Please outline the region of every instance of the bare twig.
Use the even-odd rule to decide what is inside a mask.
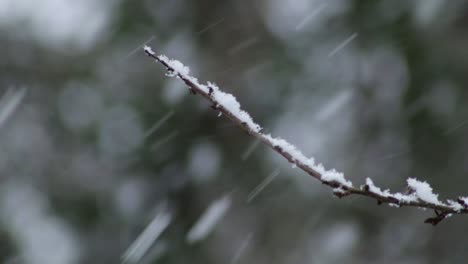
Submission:
[[[312,158],[308,158],[294,146],[283,139],[279,138],[275,138],[268,134],[263,133],[260,126],[254,122],[248,113],[242,110],[235,97],[230,94],[223,92],[219,87],[212,83],[200,84],[197,79],[189,75],[189,69],[177,60],[171,60],[163,55],[158,55],[149,47],[145,45],[144,50],[147,55],[166,67],[169,76],[181,79],[188,87],[191,93],[200,95],[212,103],[212,108],[225,116],[247,133],[272,149],[278,153],[291,163],[322,183],[323,184],[333,188],[333,194],[341,198],[350,195],[357,195],[364,196],[375,199],[378,204],[386,204],[397,207],[408,206],[435,210],[436,216],[429,218],[424,222],[435,225],[451,215],[468,213],[468,197],[460,197],[455,200],[449,200],[442,202],[438,200],[438,195],[433,193],[432,189],[428,183],[419,181],[413,178],[407,180],[408,188],[408,192],[404,193],[392,193],[388,190],[383,191],[375,185],[370,178],[366,178],[366,184],[359,187],[355,186],[340,173],[334,170],[327,170],[320,164],[316,164]]]

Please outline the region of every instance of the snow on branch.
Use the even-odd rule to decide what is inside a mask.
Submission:
[[[375,184],[369,177],[363,186],[356,186],[341,173],[334,169],[326,170],[322,164],[316,163],[314,159],[307,157],[295,146],[283,139],[263,133],[260,125],[254,122],[250,114],[241,109],[240,104],[232,94],[224,92],[214,83],[200,84],[196,78],[190,75],[190,69],[177,60],[172,60],[163,55],[157,55],[149,46],[145,46],[143,52],[167,68],[167,76],[181,79],[188,87],[191,93],[200,95],[212,103],[212,108],[226,116],[247,133],[262,142],[281,155],[288,161],[319,181],[333,189],[333,194],[339,197],[354,195],[364,196],[375,199],[379,205],[383,203],[396,207],[410,206],[425,209],[434,209],[435,217],[428,218],[425,222],[435,225],[454,214],[468,214],[468,197],[460,197],[454,200],[440,201],[438,195],[434,193],[431,186],[426,182],[422,182],[412,178],[407,179],[408,190],[404,193],[393,193],[388,190],[383,190]]]

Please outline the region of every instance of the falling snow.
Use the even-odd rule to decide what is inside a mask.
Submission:
[[[149,136],[157,130],[173,116],[174,112],[175,111],[170,111],[166,114],[154,124],[151,128],[146,131],[144,137],[148,137]]]
[[[247,198],[247,203],[249,203],[262,191],[279,175],[280,171],[279,169],[276,169],[269,175],[256,187],[250,192]]]
[[[161,263],[357,263],[368,262],[425,263],[439,258],[450,264],[466,258],[461,221],[468,216],[468,197],[457,197],[468,181],[462,177],[468,166],[464,160],[468,143],[468,95],[463,70],[468,68],[462,31],[467,25],[465,1],[377,1],[371,4],[345,0],[293,0],[219,1],[213,6],[200,1],[62,1],[0,0],[0,29],[2,33],[2,73],[0,95],[0,263],[51,264],[104,263],[138,264]],[[461,220],[450,219],[435,231],[421,222],[434,224],[453,215]],[[447,200],[429,180],[443,187]],[[425,56],[414,65],[414,53]],[[378,208],[376,203],[396,208]],[[411,84],[418,79],[423,86]],[[164,64],[155,66],[152,60]]]
[[[164,230],[167,228],[171,221],[172,217],[170,213],[164,211],[158,213],[152,221],[140,235],[131,245],[123,255],[123,259],[124,263],[138,263],[140,260],[148,251]]]
[[[351,36],[346,39],[334,49],[328,54],[328,57],[332,57],[334,56],[345,47],[353,40],[359,35],[357,33],[353,33]]]
[[[321,5],[303,19],[295,28],[296,31],[298,31],[300,30],[309,23],[312,19],[314,17],[322,11],[326,6],[326,4],[321,4]]]
[[[14,112],[25,96],[26,90],[25,88],[21,88],[14,91],[13,90],[9,90],[4,94],[0,100],[0,126],[2,126],[5,122]]]
[[[213,231],[216,226],[227,212],[230,207],[232,202],[230,196],[226,195],[226,196],[214,201],[191,228],[186,237],[187,243],[194,243],[204,239]]]
[[[257,139],[252,143],[250,145],[244,152],[241,156],[241,160],[243,161],[247,160],[259,145],[260,145],[261,141]]]

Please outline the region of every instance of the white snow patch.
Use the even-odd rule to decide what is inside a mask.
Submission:
[[[450,207],[454,210],[458,212],[462,211],[462,210],[466,209],[466,208],[468,204],[468,197],[459,197],[457,201],[449,200],[447,202]],[[461,202],[458,202],[459,201]]]
[[[236,97],[231,94],[221,91],[217,85],[213,83],[208,82],[208,86],[211,90],[211,94],[214,99],[218,103],[222,106],[233,115],[247,125],[249,129],[256,132],[260,132],[261,128],[258,124],[255,123],[249,113],[241,109],[240,103],[237,101]]]
[[[189,77],[189,73],[190,71],[189,67],[185,66],[184,64],[177,60],[173,60],[164,55],[160,55],[156,57],[159,58],[157,59],[165,63],[171,68],[172,72],[168,74],[168,76],[173,77],[177,76],[179,74],[183,76],[184,77]],[[144,51],[154,56],[157,54],[152,50],[152,48],[146,45],[143,47]]]
[[[401,202],[408,203],[412,202],[416,202],[418,199],[419,198],[414,195],[408,195],[400,193],[396,193],[392,194],[392,196]]]
[[[342,185],[348,187],[353,187],[352,182],[348,180],[345,179],[343,173],[339,172],[334,169],[326,171],[324,171],[320,174],[322,174],[321,179],[327,182],[337,182]]]
[[[421,182],[414,178],[410,178],[406,180],[408,185],[412,190],[414,190],[416,196],[421,200],[428,203],[439,205],[444,205],[443,203],[438,200],[438,194],[434,194],[432,191],[432,187],[426,182]]]
[[[315,164],[314,158],[309,158],[304,155],[301,151],[297,149],[297,147],[291,144],[285,140],[281,138],[274,138],[269,134],[264,136],[273,146],[281,148],[285,152],[289,153],[295,161],[299,162],[311,168],[321,174],[321,180],[328,182],[336,182],[344,186],[349,187],[353,187],[352,182],[345,179],[343,173],[339,172],[334,169],[326,170],[322,164]]]
[[[175,76],[178,74],[179,74],[185,77],[186,75],[187,77],[190,71],[189,68],[179,61],[177,60],[172,60],[168,58],[164,55],[161,55],[157,57],[159,58],[159,59],[166,62],[174,71],[174,72],[169,74],[169,76]]]
[[[414,202],[417,201],[417,197],[413,194],[414,195],[408,195],[400,193],[391,193],[388,189],[383,191],[373,183],[373,182],[370,178],[366,178],[366,184],[369,188],[369,191],[375,193],[384,197],[392,197],[404,203]],[[389,205],[391,206],[395,206],[399,207],[399,205],[394,204],[390,203]]]
[[[366,184],[369,188],[369,191],[375,193],[384,197],[388,197],[392,195],[391,194],[389,190],[386,190],[382,191],[379,187],[375,186],[375,185],[371,179],[370,178],[366,178]]]
[[[152,55],[155,55],[155,53],[150,46],[146,45],[145,44],[143,48],[144,50],[144,51]]]
[[[226,196],[214,201],[202,215],[199,219],[189,231],[186,237],[186,241],[189,243],[194,243],[199,241],[207,237],[216,226],[225,214],[230,207],[232,202],[230,196],[226,194]]]
[[[315,163],[313,158],[311,159],[307,158],[301,151],[297,149],[297,147],[291,144],[285,140],[281,138],[274,138],[269,134],[264,135],[264,136],[273,146],[281,148],[284,151],[288,153],[292,156],[292,158],[304,164],[309,164],[315,167]]]
[[[460,197],[459,199],[466,205],[468,205],[468,197]]]
[[[449,206],[450,207],[454,210],[458,212],[464,209],[464,206],[457,202],[452,200],[447,200],[447,202]]]
[[[346,191],[341,187],[336,187],[338,188],[334,188],[333,191],[334,194],[346,194]]]

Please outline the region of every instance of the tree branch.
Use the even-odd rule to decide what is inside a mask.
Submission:
[[[408,191],[405,193],[392,193],[388,190],[383,191],[373,183],[373,181],[368,177],[365,184],[359,187],[354,186],[351,181],[347,180],[342,173],[333,170],[327,170],[320,164],[316,164],[313,158],[308,158],[293,145],[281,138],[275,138],[268,134],[262,133],[260,126],[254,122],[250,115],[241,109],[239,104],[235,97],[231,94],[223,92],[219,87],[212,83],[200,84],[197,79],[189,75],[189,69],[180,62],[176,60],[171,60],[163,55],[158,55],[149,47],[145,45],[144,50],[147,55],[163,65],[168,71],[167,76],[180,78],[188,87],[191,93],[200,95],[212,103],[212,108],[218,111],[224,115],[248,134],[259,140],[282,156],[291,163],[322,183],[323,184],[333,188],[333,194],[340,198],[351,195],[359,195],[375,199],[379,205],[383,203],[391,206],[400,207],[407,206],[434,210],[435,216],[425,220],[425,223],[429,223],[435,225],[453,214],[464,214],[468,213],[468,197],[460,197],[454,200],[447,200],[444,202],[438,201],[438,194],[433,193],[432,189],[428,183],[419,181],[413,178],[407,179]]]

